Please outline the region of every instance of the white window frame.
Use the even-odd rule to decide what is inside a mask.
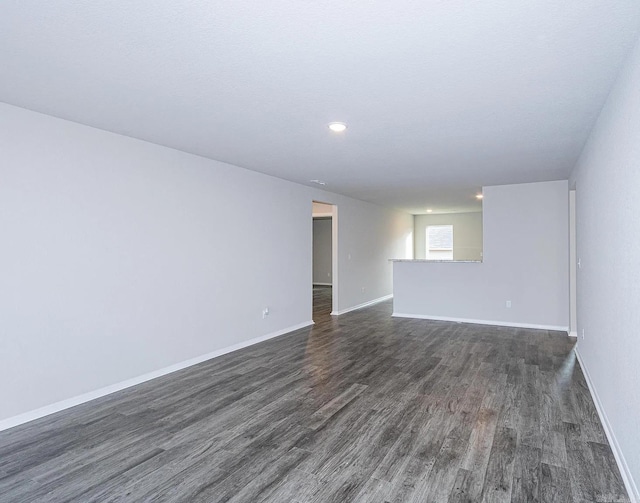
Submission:
[[[441,224],[437,225],[428,225],[425,230],[426,240],[426,258],[429,260],[440,260],[451,261],[453,260],[454,240],[454,226],[451,224]],[[432,238],[431,240],[432,233],[429,229],[439,230],[450,229],[450,243],[432,243]],[[445,237],[444,241],[447,241]]]

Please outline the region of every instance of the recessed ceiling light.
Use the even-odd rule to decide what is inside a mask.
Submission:
[[[431,213],[434,211],[431,209],[427,209],[427,211],[426,209],[427,213]]]
[[[345,131],[347,127],[345,123],[339,122],[333,122],[328,124],[329,129],[335,132],[341,132]]]
[[[476,194],[476,199],[481,200],[483,199],[483,194],[479,193],[481,194]]]
[[[310,180],[311,183],[313,183],[324,186],[326,185],[326,182],[316,179]]]

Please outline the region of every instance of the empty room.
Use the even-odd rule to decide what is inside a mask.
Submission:
[[[0,3],[0,503],[89,502],[379,503],[450,502],[640,502],[640,197],[640,2],[634,0],[505,1],[236,1],[38,2],[25,0]]]

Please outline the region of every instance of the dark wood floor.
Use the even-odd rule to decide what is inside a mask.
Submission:
[[[570,502],[629,502],[583,377],[572,351],[573,342],[563,333],[391,318],[391,302],[330,318],[330,288],[315,290],[318,309],[314,315],[316,325],[245,349],[0,434],[0,502],[222,502],[480,502]]]

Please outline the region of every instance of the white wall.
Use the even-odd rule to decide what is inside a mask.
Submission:
[[[391,295],[393,291],[393,268],[388,258],[411,257],[413,248],[413,215],[390,211],[380,206],[360,204],[348,204],[348,198],[334,197],[329,201],[338,205],[338,268],[339,278],[334,278],[333,296],[339,295],[339,313],[345,312],[351,306],[359,306],[371,300]]]
[[[482,260],[482,249],[483,245],[482,228],[482,212],[469,212],[465,213],[431,214],[419,215],[414,216],[415,256],[416,259],[424,259],[426,256],[426,227],[433,225],[453,225],[454,233],[453,260]]]
[[[638,486],[640,482],[640,200],[638,193],[640,186],[640,40],[629,58],[603,110],[579,161],[572,174],[572,182],[576,183],[577,221],[577,255],[580,261],[577,280],[578,320],[578,353],[600,407],[628,484],[639,502]]]
[[[405,255],[405,238],[412,233],[413,216],[159,146],[0,104],[0,237],[0,330],[0,425],[2,420],[256,338],[305,324],[311,321],[312,238],[311,211],[313,198],[338,204],[340,219],[340,309],[346,308],[391,293],[391,268],[386,259]],[[261,313],[269,305],[271,315],[263,320]]]
[[[570,228],[569,232],[570,260],[569,273],[570,271],[570,334],[573,338],[577,336],[577,277],[576,230],[576,211],[575,190],[569,190],[569,224]]]
[[[569,324],[568,181],[483,187],[484,263],[447,263],[399,262],[394,264],[394,314],[422,317],[481,321],[489,323],[549,327],[566,330]],[[506,300],[512,301],[512,308],[506,308]]]
[[[332,285],[332,218],[313,218],[313,284]]]

